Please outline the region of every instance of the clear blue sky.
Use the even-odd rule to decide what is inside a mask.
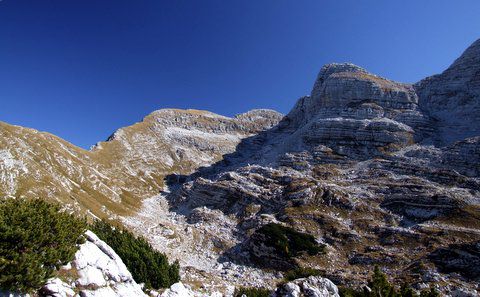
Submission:
[[[380,0],[322,1],[280,0],[192,1],[172,0],[2,0],[0,7],[0,120],[53,133],[75,144],[86,148],[110,135],[115,129],[137,122],[154,110],[168,107],[204,109],[229,116],[255,108],[271,108],[286,113],[299,97],[309,93],[320,67],[325,63],[349,61],[364,67],[374,73],[399,81],[412,82],[443,70],[470,44],[480,37],[480,1],[403,0],[395,1]]]

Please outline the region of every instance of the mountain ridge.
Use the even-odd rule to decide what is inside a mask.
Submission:
[[[15,195],[16,187],[20,189],[17,196],[39,196],[61,201],[77,210],[92,210],[95,216],[109,216],[134,210],[140,204],[140,200],[156,193],[163,188],[163,177],[172,172],[187,173],[202,165],[207,165],[234,148],[241,138],[273,124],[281,115],[275,112],[266,110],[254,110],[234,118],[226,117],[209,112],[192,110],[162,109],[153,112],[142,121],[127,127],[116,130],[117,139],[99,143],[90,150],[80,148],[52,134],[1,122],[1,148],[5,155],[1,162],[17,160],[16,164],[23,168],[31,167],[30,170],[17,171],[7,170],[6,164],[2,171],[0,192],[4,195]],[[168,132],[169,127],[180,121],[188,122],[203,121],[204,125],[198,125],[199,129],[207,129],[209,125],[215,125],[216,118],[223,122],[223,130],[213,129],[192,135],[182,135],[186,130]],[[195,147],[197,142],[203,142],[209,150],[203,159],[186,155],[190,149],[196,151],[200,149]],[[122,137],[136,141],[139,154],[130,157],[127,152],[132,149],[128,142],[122,141]],[[180,138],[192,141],[180,143],[174,152],[171,145]],[[248,116],[259,115],[258,125],[250,121]],[[155,163],[148,166],[148,157]],[[174,139],[170,138],[170,134],[179,136]],[[76,197],[83,202],[79,204]],[[146,135],[152,136],[150,140]],[[140,151],[142,145],[146,146]],[[153,131],[156,126],[158,131]]]

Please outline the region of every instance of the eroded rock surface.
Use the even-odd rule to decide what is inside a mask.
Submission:
[[[390,277],[400,283],[406,281],[421,289],[435,284],[445,295],[452,294],[460,287],[474,291],[479,289],[475,282],[465,277],[458,262],[477,257],[466,247],[480,240],[480,217],[479,134],[476,130],[477,74],[476,43],[448,69],[451,89],[458,85],[458,92],[442,94],[449,100],[458,101],[457,94],[464,94],[464,80],[469,80],[470,102],[452,112],[471,110],[462,117],[470,119],[472,128],[464,136],[454,135],[448,141],[444,127],[453,126],[462,131],[460,123],[449,122],[430,106],[438,107],[431,87],[427,88],[426,83],[433,84],[436,78],[414,85],[398,83],[374,75],[353,64],[331,64],[322,68],[310,95],[300,99],[292,110],[277,126],[241,141],[235,152],[224,156],[224,160],[209,168],[188,176],[181,183],[170,183],[172,193],[163,193],[170,211],[181,217],[186,227],[203,230],[202,244],[189,244],[189,249],[209,249],[217,263],[232,263],[262,271],[253,259],[258,250],[249,248],[248,242],[259,228],[273,222],[290,226],[301,232],[309,233],[326,246],[326,254],[296,256],[290,261],[294,266],[318,269],[338,285],[363,286],[375,265],[381,265]],[[442,256],[456,243],[460,248],[454,254],[460,259],[450,263]],[[262,285],[269,287],[280,279],[281,275],[263,274]],[[199,279],[214,279],[216,273],[210,270],[206,275],[196,274]],[[248,287],[250,279],[246,274],[237,284]],[[198,272],[206,268],[198,263],[192,265]],[[226,286],[228,281],[215,279]],[[441,267],[452,267],[448,272]]]
[[[436,128],[439,134],[439,141],[442,143],[450,143],[461,140],[468,137],[478,136],[480,133],[480,40],[477,40],[446,70],[443,73],[426,78],[415,85],[416,91],[420,99],[420,105],[422,109],[437,121]]]

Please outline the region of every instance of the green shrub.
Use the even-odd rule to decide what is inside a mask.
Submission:
[[[324,247],[318,244],[312,235],[296,231],[292,228],[273,223],[271,223],[261,227],[257,232],[265,236],[265,243],[266,245],[274,248],[278,255],[288,258],[298,256],[301,252],[306,252],[310,255],[315,255],[324,251]]]
[[[438,291],[433,288],[428,289],[430,290],[424,290],[420,293],[420,297],[439,297],[440,295]]]
[[[146,289],[152,288],[156,289],[169,287],[180,280],[179,271],[179,265],[177,261],[170,265],[166,256],[162,253],[153,249],[151,245],[142,237],[137,237],[132,233],[124,229],[114,228],[105,221],[98,220],[91,226],[91,230],[102,240],[106,242],[121,258],[131,273],[136,282],[145,284]]]
[[[86,231],[86,221],[61,211],[60,206],[48,203],[42,200],[6,199],[0,201],[0,289],[25,293],[41,287],[54,273],[60,266],[72,261],[78,248],[76,244],[83,240],[82,234]]]
[[[371,292],[372,296],[384,296],[386,297],[391,296],[397,296],[394,286],[388,281],[387,276],[383,273],[381,272],[380,267],[376,266],[371,280],[369,281],[368,285],[371,289]]]
[[[310,276],[317,276],[321,275],[321,271],[311,268],[296,268],[298,269],[294,269],[287,272],[284,277],[285,281],[292,281],[296,279],[309,277]]]
[[[372,290],[369,291],[365,289],[361,290],[357,290],[350,288],[340,288],[340,296],[345,297],[419,297],[436,297],[440,296],[438,292],[434,289],[426,290],[422,291],[419,296],[408,284],[403,284],[400,290],[396,290],[394,285],[389,282],[385,274],[381,272],[379,268],[375,266],[374,272],[371,279],[368,283],[368,287]]]
[[[241,297],[244,295],[247,297],[269,297],[272,293],[269,289],[263,288],[258,288],[250,287],[252,288],[247,288],[243,287],[245,288],[239,288],[235,289],[234,297]]]

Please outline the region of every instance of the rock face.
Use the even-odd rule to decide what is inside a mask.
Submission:
[[[303,108],[304,115],[300,116],[306,122],[319,115],[339,116],[348,114],[365,118],[372,118],[382,116],[382,109],[403,110],[407,110],[416,109],[418,102],[418,98],[412,86],[391,81],[369,73],[364,69],[352,64],[345,63],[343,64],[330,64],[323,67],[320,72],[316,80],[310,96],[300,101],[293,111],[295,114],[297,108]]]
[[[74,271],[77,276],[73,279],[71,285],[59,279],[51,279],[40,291],[43,295],[56,297],[71,296],[93,297],[98,296],[121,296],[125,297],[136,296],[147,296],[142,290],[142,288],[137,284],[121,259],[112,248],[102,241],[91,231],[87,231],[85,235],[86,239],[85,243],[81,245],[69,267],[63,269],[65,273],[69,271]]]
[[[75,258],[72,265],[77,271],[79,277],[75,282],[75,287],[80,289],[80,296],[122,296],[126,297],[131,296],[146,296],[139,285],[134,281],[132,276],[119,256],[104,242],[99,239],[94,233],[87,231],[85,235],[87,240],[84,244],[81,245],[79,251],[75,254]]]
[[[436,126],[439,134],[439,142],[448,144],[469,137],[480,135],[480,40],[477,40],[446,70],[441,74],[429,77],[414,85],[420,99],[420,105],[422,109],[438,122]]]
[[[163,193],[161,198],[168,201],[170,210],[183,219],[182,228],[202,230],[202,243],[189,245],[190,250],[202,250],[209,245],[210,257],[219,262],[261,268],[252,260],[261,253],[261,245],[252,249],[249,243],[261,227],[273,221],[313,235],[318,242],[326,245],[327,255],[299,255],[290,262],[293,266],[319,269],[323,275],[340,284],[363,286],[375,265],[381,265],[390,277],[400,283],[407,281],[419,288],[436,284],[445,295],[453,295],[458,286],[470,290],[479,290],[474,280],[464,277],[467,265],[462,264],[465,260],[474,263],[476,258],[472,245],[480,239],[480,186],[479,153],[480,147],[476,103],[478,68],[477,41],[444,73],[413,85],[398,83],[374,75],[353,64],[330,64],[321,69],[310,95],[299,99],[292,111],[274,127],[241,141],[235,152],[224,156],[224,160],[170,185],[172,191]],[[446,112],[458,113],[454,122],[440,115],[442,100],[453,102]],[[471,127],[459,134],[449,134],[447,127],[453,127],[461,132],[467,122],[459,119],[469,119]],[[259,284],[270,286],[277,276],[264,275]],[[442,81],[448,78],[449,91],[441,93]],[[250,276],[239,274],[244,286],[252,280]],[[209,271],[208,277],[195,273],[196,279],[208,279],[217,272]],[[454,103],[468,91],[470,100]],[[200,271],[207,269],[201,262],[191,264]],[[305,289],[298,284],[289,291],[299,293]],[[455,255],[455,260],[449,260],[442,255]]]
[[[418,97],[413,86],[394,82],[369,73],[365,70],[352,64],[328,64],[322,68],[315,82],[311,95],[300,99],[286,118],[287,126],[296,130],[293,142],[298,143],[298,139],[309,145],[325,144],[341,154],[347,154],[351,157],[363,158],[404,147],[428,137],[431,129],[431,119],[419,110]]]

